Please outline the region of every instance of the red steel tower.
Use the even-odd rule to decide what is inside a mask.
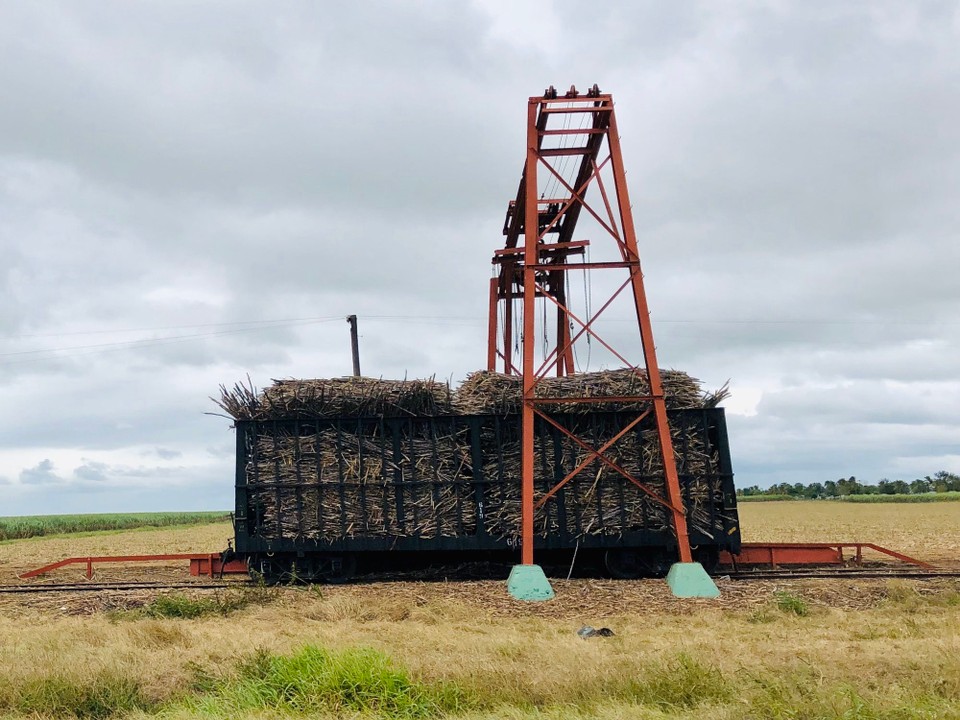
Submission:
[[[612,95],[601,93],[596,85],[582,95],[573,87],[562,95],[551,86],[542,96],[528,99],[526,159],[516,198],[509,204],[504,226],[505,244],[492,258],[497,271],[491,280],[487,369],[522,376],[522,501],[521,566],[534,566],[534,511],[587,466],[598,462],[620,474],[670,511],[680,565],[699,568],[710,587],[693,595],[715,595],[716,588],[692,557],[640,262]],[[614,362],[646,375],[651,394],[637,397],[542,397],[537,385],[550,374],[561,376],[575,373],[575,348],[588,342],[603,349]],[[551,418],[551,407],[558,404],[643,401],[647,407],[612,440],[597,448]],[[554,426],[587,452],[586,458],[548,493],[534,499],[534,425],[536,417]],[[611,446],[652,413],[655,420],[665,477],[664,492],[639,481],[606,454]],[[643,367],[599,334],[604,316],[618,299],[631,304],[639,335],[639,348]],[[569,299],[572,273],[594,274],[596,270],[619,276],[614,283],[598,283],[606,293],[597,310],[589,315],[574,310]],[[582,216],[600,237],[590,240],[574,240],[574,232]],[[677,594],[690,595],[690,583],[671,584]],[[603,242],[608,255],[593,260]],[[513,354],[521,349],[519,363]],[[538,300],[543,311],[538,320]]]

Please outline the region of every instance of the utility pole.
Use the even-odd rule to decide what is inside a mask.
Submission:
[[[350,327],[353,370],[353,375],[357,377],[361,376],[359,357],[359,349],[357,323],[357,315],[349,315],[346,319]]]

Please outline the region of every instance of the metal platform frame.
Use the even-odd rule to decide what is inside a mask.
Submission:
[[[493,263],[499,271],[490,284],[487,366],[494,371],[501,362],[504,373],[522,376],[522,491],[521,564],[534,564],[534,511],[580,472],[597,461],[623,476],[669,510],[681,563],[693,562],[641,267],[612,95],[601,93],[596,85],[582,95],[573,87],[563,96],[551,86],[542,96],[528,98],[526,160],[515,201],[509,204],[504,226],[505,246],[494,254]],[[539,383],[551,372],[563,377],[574,372],[574,344],[587,337],[603,346],[628,369],[641,370],[599,335],[593,323],[628,288],[633,300],[650,394],[646,396],[616,397],[543,397],[537,391]],[[651,406],[623,431],[623,435],[652,412],[655,419],[665,477],[665,493],[638,480],[606,454],[621,435],[598,447],[566,430],[550,416],[551,406],[562,403],[646,402]],[[547,493],[534,500],[534,422],[537,417],[557,428],[588,453],[588,457]],[[567,272],[625,271],[626,278],[590,319],[581,319],[567,306]],[[584,210],[593,217],[619,251],[618,261],[570,263],[570,257],[583,254],[590,241],[572,239],[578,219]],[[556,311],[556,346],[539,361],[535,354],[538,299]],[[512,354],[514,299],[522,300],[522,362],[518,369]],[[557,168],[559,158],[576,158],[578,163],[575,179],[571,184]],[[539,181],[541,170],[561,188],[555,197],[542,197]],[[600,201],[599,209],[588,202],[587,192],[596,189],[592,202]],[[502,302],[504,311],[502,331],[497,316]],[[604,171],[612,175],[612,184],[602,179]]]

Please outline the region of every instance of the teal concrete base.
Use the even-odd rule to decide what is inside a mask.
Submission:
[[[554,593],[550,584],[542,569],[539,565],[516,565],[512,569],[507,582],[507,588],[510,595],[514,598],[519,600],[536,602],[549,600],[554,598]]]
[[[683,563],[672,564],[667,576],[667,582],[672,591],[674,596],[684,598],[716,598],[720,596],[720,591],[699,562]]]

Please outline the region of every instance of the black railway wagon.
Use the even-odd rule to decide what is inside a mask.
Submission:
[[[519,559],[520,517],[520,415],[460,416],[304,418],[237,422],[236,507],[236,553],[247,558],[251,573],[273,581],[289,579],[344,581],[361,571],[400,571],[428,566],[483,561],[513,563]],[[569,567],[575,556],[578,567],[604,568],[616,578],[663,574],[678,553],[667,509],[618,472],[595,461],[579,472],[535,513],[535,551],[539,564]],[[670,410],[669,418],[694,555],[708,570],[716,566],[719,551],[740,552],[740,531],[723,408]],[[543,495],[588,457],[583,448],[546,422],[537,423],[535,497]],[[652,418],[646,418],[606,453],[638,480],[662,489],[663,475]],[[635,410],[553,415],[558,422],[597,447],[637,417]]]

